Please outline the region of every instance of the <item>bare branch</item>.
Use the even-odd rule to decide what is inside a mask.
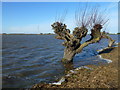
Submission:
[[[74,37],[81,40],[82,38],[86,36],[88,31],[87,28],[83,27],[79,28],[80,27],[76,27],[73,32]]]
[[[80,53],[84,47],[88,46],[90,44],[95,43],[101,40],[100,39],[98,36],[98,38],[90,40],[91,41],[85,42],[83,44],[82,43],[78,49],[76,49],[76,53]]]
[[[66,8],[61,16],[60,21],[62,23],[63,23],[67,14],[67,13],[68,12]]]
[[[70,34],[70,30],[66,28],[68,27],[64,24],[60,22],[56,22],[51,25],[54,31],[58,36],[55,37],[59,39],[64,39],[64,40],[68,41],[72,40],[70,39],[73,38],[73,35]]]
[[[89,46],[87,45],[92,44],[98,42],[103,38],[105,38],[109,40],[109,46],[112,46],[114,42],[114,40],[105,34],[103,33],[105,32],[101,32],[101,29],[104,27],[102,26],[108,22],[108,20],[105,16],[104,18],[104,14],[99,11],[97,7],[95,9],[95,7],[91,10],[92,9],[87,7],[87,6],[83,9],[82,7],[81,11],[76,11],[75,14],[75,18],[77,26],[77,27],[74,28],[73,34],[70,34],[70,31],[65,24],[61,23],[64,21],[67,11],[65,11],[65,13],[60,17],[60,21],[56,22],[51,25],[54,31],[57,35],[55,38],[64,40],[65,41],[61,44],[66,47],[64,50],[64,58],[63,56],[64,60],[62,61],[66,61],[68,62],[72,61],[72,60],[76,53],[80,53],[84,47]],[[92,37],[90,39],[81,44],[80,41],[81,43],[82,38],[86,36],[88,32],[88,27],[90,27],[91,32],[90,36]]]
[[[58,11],[56,11],[55,22],[58,22],[63,23],[67,14],[67,10],[68,11],[66,8],[62,14],[58,13]]]
[[[103,32],[102,33],[102,38],[105,38],[109,40],[108,48],[109,47],[110,47],[114,44],[115,40],[113,40],[110,36],[109,37],[105,31]]]
[[[93,8],[92,15],[92,19],[90,25],[92,27],[96,25],[97,24],[99,24],[103,26],[104,25],[108,22],[109,18],[108,20],[105,16],[105,10],[103,14],[103,11],[101,11],[96,7],[97,8]]]

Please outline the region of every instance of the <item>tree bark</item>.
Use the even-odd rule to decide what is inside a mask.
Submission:
[[[87,35],[88,29],[84,26],[80,27],[76,27],[73,32],[73,34],[70,34],[70,30],[66,28],[67,26],[65,24],[57,22],[55,22],[55,24],[54,22],[52,26],[54,30],[54,32],[58,35],[55,38],[64,40],[65,41],[61,44],[66,47],[64,50],[64,55],[62,61],[62,62],[67,63],[73,62],[73,57],[74,59],[75,54],[80,53],[84,47],[88,46],[90,44],[98,42],[102,39],[100,38],[105,38],[109,39],[109,46],[113,46],[112,45],[114,42],[115,41],[104,33],[106,32],[101,33],[103,32],[101,32],[102,26],[101,24],[95,24],[91,30],[91,38],[83,43],[82,44],[80,43],[83,37],[85,37]]]
[[[74,57],[76,53],[75,50],[71,50],[70,48],[65,48],[64,51],[64,55],[62,61],[62,62],[67,63],[73,62],[73,57]]]
[[[105,38],[109,40],[108,48],[109,47],[110,47],[114,44],[115,40],[113,40],[110,36],[106,35],[105,35],[102,37]]]

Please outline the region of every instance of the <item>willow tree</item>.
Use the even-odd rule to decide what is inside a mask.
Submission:
[[[90,44],[92,44],[98,42],[103,38],[107,38],[109,41],[109,45],[107,46],[111,47],[114,42],[115,41],[104,32],[101,31],[101,30],[106,23],[107,23],[108,19],[105,19],[102,15],[104,12],[101,14],[100,14],[96,8],[91,11],[86,8],[84,10],[79,13],[79,11],[75,13],[76,26],[73,31],[71,35],[69,28],[68,30],[67,25],[60,21],[57,21],[51,25],[56,35],[55,38],[57,39],[61,39],[65,41],[61,44],[64,46],[65,46],[63,59],[62,58],[62,62],[67,63],[72,62],[74,56],[82,51],[82,49]],[[86,42],[81,43],[81,40],[87,35],[89,28],[91,32],[90,36],[92,37],[90,39],[85,41]]]

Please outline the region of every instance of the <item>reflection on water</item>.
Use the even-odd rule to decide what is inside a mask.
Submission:
[[[81,66],[95,64],[93,65],[97,65],[100,63],[106,63],[106,61],[101,59],[98,57],[97,56],[98,52],[97,54],[96,50],[103,48],[107,46],[107,41],[103,39],[103,40],[98,43],[89,45],[89,46],[84,48],[82,52],[83,53],[77,54],[74,58],[73,66],[72,64],[67,66],[65,66],[62,64],[60,60],[62,59],[64,47],[60,44],[64,41],[60,40],[58,40],[54,38],[54,35],[3,35],[3,39],[2,44],[3,42],[2,53],[3,56],[2,56],[3,78],[3,89],[4,87],[9,88],[14,88],[30,87],[35,84],[41,82],[53,82],[57,79],[61,78],[65,73],[65,68],[68,67],[66,68],[70,67],[70,69],[75,68]],[[118,39],[117,35],[112,35],[112,38],[118,41]],[[89,38],[89,36],[87,36],[87,37],[83,39],[83,41]]]

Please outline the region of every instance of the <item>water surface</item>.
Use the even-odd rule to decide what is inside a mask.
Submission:
[[[61,64],[61,60],[63,56],[64,47],[62,45],[63,40],[59,40],[54,38],[55,35],[3,35],[2,38],[2,55],[3,79],[3,88],[21,88],[30,87],[36,83],[45,82],[50,83],[48,82],[53,82],[57,79],[61,78],[65,73],[64,72],[66,69],[62,63]],[[89,65],[99,65],[99,63],[103,63],[103,64],[107,63],[106,61],[101,59],[98,57],[97,56],[98,54],[96,50],[106,47],[108,42],[105,38],[98,43],[92,44],[87,47],[85,47],[81,53],[76,55],[74,58],[73,67],[75,68],[80,66]],[[111,35],[112,38],[116,40],[117,43],[118,41],[118,35]],[[85,38],[84,38],[82,42],[83,42],[88,39],[89,39],[90,36],[89,35]]]

